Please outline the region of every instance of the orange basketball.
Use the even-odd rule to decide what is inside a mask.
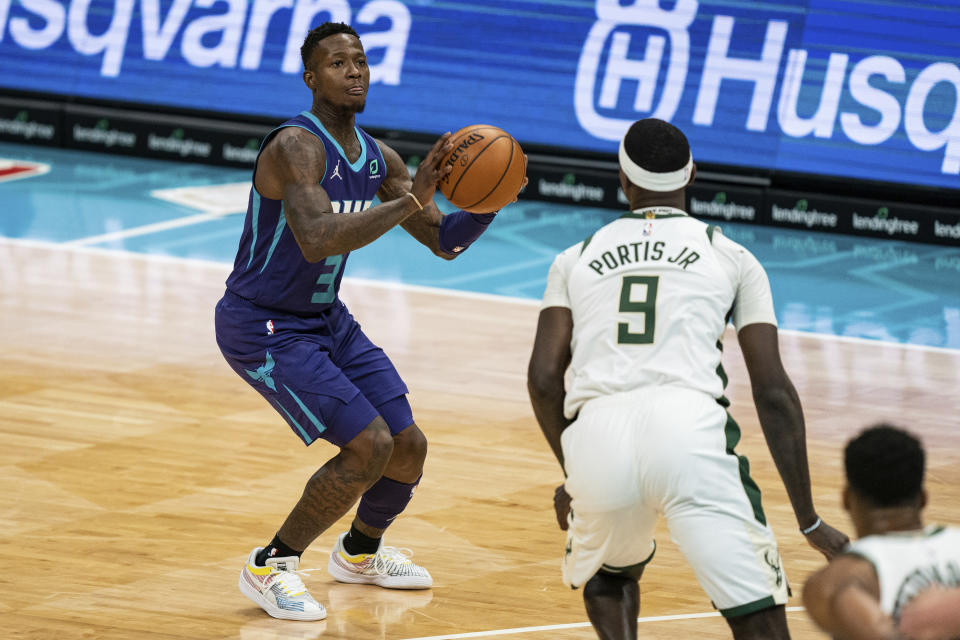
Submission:
[[[478,124],[462,128],[450,137],[453,147],[443,163],[452,167],[452,171],[440,181],[439,188],[442,194],[458,208],[475,213],[487,213],[496,211],[515,200],[523,184],[526,168],[526,158],[519,144],[510,134],[494,126]]]

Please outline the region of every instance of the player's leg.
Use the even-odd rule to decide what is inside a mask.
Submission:
[[[340,449],[339,453],[322,465],[308,480],[300,498],[277,533],[275,542],[287,546],[299,555],[323,532],[343,516],[369,487],[377,482],[389,461],[393,446],[393,441],[386,423],[378,416]]]
[[[666,482],[664,514],[672,537],[694,571],[701,586],[728,623],[737,639],[766,638],[783,640],[789,637],[783,607],[789,595],[789,589],[775,539],[765,519],[757,486],[749,475],[749,464],[733,451],[740,437],[739,427],[712,398],[681,390],[660,393],[654,401],[653,412],[673,422],[673,428],[654,445],[646,473],[654,473]]]
[[[752,613],[726,619],[735,639],[740,640],[789,640],[789,635],[784,605],[779,605]]]
[[[392,363],[383,351],[366,337],[352,318],[338,326],[339,346],[336,356],[337,363],[365,397],[371,401],[386,423],[393,438],[393,446],[390,458],[380,477],[363,494],[350,530],[340,536],[331,555],[328,567],[332,576],[341,581],[371,583],[390,588],[411,589],[425,588],[432,585],[432,579],[427,570],[413,563],[396,549],[383,546],[383,533],[409,503],[421,478],[427,450],[427,439],[414,422],[411,409],[406,397],[407,389]]]
[[[583,587],[583,598],[587,614],[598,635],[605,639],[637,638],[637,617],[640,605],[638,582],[645,566],[652,558],[655,547],[652,536],[657,519],[657,512],[646,503],[636,481],[640,449],[634,439],[637,411],[635,403],[612,397],[593,400],[582,408],[577,420],[565,430],[562,440],[567,476],[565,486],[572,499],[563,569],[564,582],[573,588]]]
[[[399,396],[380,404],[377,408],[393,432],[393,447],[390,459],[380,478],[366,491],[361,499],[352,527],[352,532],[358,532],[374,540],[379,540],[389,525],[406,507],[411,500],[422,475],[427,449],[426,437],[413,421],[410,406],[405,396]],[[352,553],[374,552],[379,544],[367,542],[368,546],[348,547]],[[397,427],[404,424],[409,425],[404,428]]]
[[[301,554],[317,536],[345,514],[365,490],[379,478],[389,461],[393,446],[393,439],[389,428],[376,410],[331,361],[323,340],[300,326],[302,319],[272,315],[269,331],[262,331],[265,311],[226,297],[217,308],[217,339],[226,360],[237,373],[260,393],[283,417],[297,436],[308,445],[320,437],[341,448],[339,453],[324,464],[307,482],[301,497],[270,543],[252,551],[240,578],[240,590],[274,617],[313,620],[325,617],[325,611],[308,593],[296,573]]]
[[[601,640],[635,640],[637,636],[637,619],[640,607],[639,577],[609,574],[601,570],[588,581],[584,588],[583,597],[588,617]]]

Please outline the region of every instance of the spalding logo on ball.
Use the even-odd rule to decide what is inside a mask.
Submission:
[[[452,204],[461,209],[475,213],[487,213],[497,211],[515,200],[523,184],[526,170],[526,158],[518,142],[504,130],[490,125],[477,124],[464,127],[450,137],[453,147],[443,163],[452,167],[452,171],[442,179],[439,185],[440,191]]]

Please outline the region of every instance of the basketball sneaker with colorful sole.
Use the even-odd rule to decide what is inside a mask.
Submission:
[[[404,550],[393,547],[383,546],[382,539],[377,553],[349,555],[343,547],[343,540],[347,533],[343,533],[339,536],[330,556],[328,567],[329,574],[339,582],[359,584],[371,584],[392,589],[425,589],[432,586],[432,577],[426,569],[412,562]]]
[[[262,548],[255,548],[250,554],[247,562],[241,572],[238,584],[241,593],[258,605],[274,618],[306,621],[322,620],[328,615],[324,606],[316,601],[308,592],[297,572],[300,559],[296,556],[266,559],[266,566],[256,566],[256,557]]]

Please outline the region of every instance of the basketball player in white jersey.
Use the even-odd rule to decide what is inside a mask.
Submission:
[[[858,538],[843,553],[809,578],[804,586],[803,600],[809,614],[823,630],[842,640],[920,638],[947,640],[960,637],[960,617],[957,613],[960,583],[960,528],[923,524],[921,514],[927,498],[923,485],[925,454],[919,441],[904,430],[884,424],[868,428],[846,445],[844,457],[847,484],[843,491],[843,503],[850,516]],[[944,591],[927,594],[942,600],[907,624],[911,607],[924,604],[917,596],[931,589]]]
[[[747,250],[685,212],[685,189],[696,173],[686,137],[677,128],[659,119],[645,119],[632,124],[620,145],[620,182],[632,210],[559,255],[550,269],[529,369],[528,388],[538,423],[567,476],[555,499],[560,526],[568,531],[562,578],[572,588],[582,587],[588,617],[602,639],[636,638],[640,575],[656,550],[652,536],[659,515],[665,515],[672,537],[695,572],[698,580],[737,638],[788,639],[784,605],[790,592],[777,546],[762,509],[759,489],[750,477],[748,461],[733,451],[741,432],[728,412],[720,341],[731,318],[745,358],[764,435],[788,493],[799,526],[810,543],[829,557],[840,551],[848,538],[819,519],[811,495],[801,403],[781,363],[770,287],[764,269]]]

